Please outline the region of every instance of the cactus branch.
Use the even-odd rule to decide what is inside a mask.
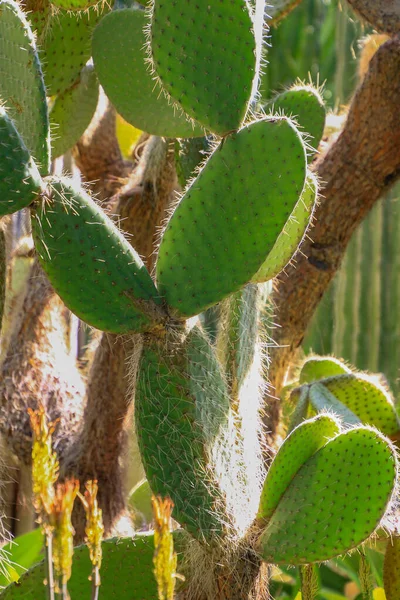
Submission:
[[[348,0],[349,3],[355,11],[357,13],[375,29],[381,33],[387,33],[394,36],[400,32],[400,0]]]
[[[394,38],[383,44],[371,61],[369,70],[354,96],[342,134],[323,157],[315,164],[315,170],[323,185],[321,202],[315,213],[316,223],[302,247],[295,264],[277,278],[273,298],[278,326],[272,333],[277,346],[272,350],[270,376],[275,395],[279,395],[288,365],[302,342],[308,325],[319,302],[338,269],[351,236],[356,228],[377,200],[388,191],[400,176],[400,125],[397,108],[400,102],[400,39]],[[268,418],[266,424],[269,431],[275,432],[279,416],[279,401],[273,394],[266,399]]]

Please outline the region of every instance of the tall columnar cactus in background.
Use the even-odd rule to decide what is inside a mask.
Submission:
[[[234,598],[241,578],[240,598],[257,597],[258,573],[261,562],[306,566],[351,551],[371,537],[391,507],[397,479],[397,458],[389,438],[398,432],[397,418],[384,390],[364,378],[347,372],[313,382],[302,381],[303,416],[322,412],[316,397],[324,399],[323,413],[297,424],[276,456],[265,480],[261,454],[260,400],[267,361],[263,349],[262,315],[268,291],[265,284],[290,262],[310,222],[317,195],[317,181],[306,167],[319,143],[324,127],[324,110],[319,94],[310,87],[297,86],[276,98],[269,107],[259,106],[256,93],[263,42],[259,24],[264,2],[210,0],[206,3],[155,0],[145,13],[140,5],[115,10],[99,20],[107,8],[91,7],[80,19],[64,9],[82,9],[78,2],[57,3],[62,7],[56,21],[50,6],[35,7],[29,18],[37,31],[39,58],[32,32],[20,8],[11,0],[0,1],[1,61],[13,65],[9,57],[18,51],[24,61],[17,90],[0,80],[0,95],[5,105],[0,114],[1,147],[12,149],[13,175],[0,181],[2,215],[29,205],[36,251],[46,275],[66,305],[87,324],[109,333],[140,336],[139,352],[131,357],[131,387],[135,392],[135,425],[146,476],[153,492],[173,499],[176,520],[185,531],[176,532],[183,570],[188,570],[185,594],[192,598]],[[51,115],[57,115],[60,135],[80,87],[83,66],[89,57],[91,28],[100,20],[92,38],[94,67],[101,85],[125,119],[153,134],[186,139],[176,144],[181,180],[189,180],[162,234],[158,251],[155,282],[131,244],[87,192],[70,180],[49,175],[49,120],[45,94],[56,97]],[[106,543],[105,579],[109,597],[156,598],[156,587],[149,574],[151,536],[137,536],[133,542]],[[40,566],[5,591],[3,598],[38,597],[37,582],[44,577]],[[215,344],[200,324],[218,304]],[[122,556],[128,557],[120,569],[131,577],[116,584],[111,571]],[[115,63],[128,57],[126,80],[115,79]],[[82,583],[79,567],[70,591],[79,595]],[[0,151],[0,171],[8,170],[9,153]],[[374,395],[377,417],[366,404],[365,393]],[[192,143],[198,157],[184,163]],[[15,110],[15,92],[19,92],[22,112]],[[349,428],[345,417],[351,413],[357,425]],[[327,409],[342,415],[344,423],[327,414]],[[361,501],[367,504],[367,511],[355,511]],[[75,142],[71,139],[61,146],[64,151]],[[44,80],[39,57],[43,57]]]

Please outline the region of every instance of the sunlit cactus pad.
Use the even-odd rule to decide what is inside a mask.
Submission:
[[[93,58],[98,77],[108,97],[123,118],[139,129],[155,135],[175,137],[201,136],[204,128],[195,126],[179,108],[173,106],[156,86],[146,61],[145,36],[143,29],[145,22],[145,16],[142,10],[127,8],[116,10],[104,17],[94,31],[92,42]]]
[[[229,407],[224,381],[211,347],[198,329],[194,328],[183,342],[149,339],[145,341],[138,379],[135,402],[135,414],[137,437],[146,475],[153,493],[170,497],[174,503],[174,518],[196,537],[203,540],[221,534],[228,517],[217,513],[217,505],[223,506],[223,499],[209,467],[211,452],[216,437],[224,425]]]
[[[377,431],[366,428],[357,428],[339,434],[311,457],[300,469],[286,490],[259,541],[259,551],[264,560],[271,563],[296,565],[324,561],[349,551],[368,539],[378,526],[388,508],[396,482],[397,466],[395,452],[386,439]]]
[[[110,10],[105,2],[101,7],[94,6],[81,13],[59,10],[56,15],[52,16],[38,39],[38,44],[40,51],[40,56],[43,66],[46,86],[48,95],[51,96],[62,93],[78,80],[80,72],[91,56],[91,38],[93,30],[104,14]]]
[[[29,205],[34,199],[36,195],[40,190],[42,181],[39,172],[13,123],[7,114],[4,108],[0,107],[0,216],[13,213]]]
[[[307,359],[302,366],[299,378],[300,384],[309,383],[321,379],[342,374],[351,373],[351,369],[342,361],[334,357],[318,356],[312,356]]]
[[[332,438],[339,434],[339,426],[337,420],[327,415],[321,415],[303,423],[293,430],[283,443],[273,461],[269,469],[262,491],[258,515],[259,519],[267,522],[272,515],[287,488],[302,465]]]
[[[115,600],[158,600],[157,586],[153,573],[154,535],[138,534],[132,539],[114,539],[103,542],[102,546],[103,556],[101,570],[101,577],[100,598]],[[18,583],[10,584],[0,596],[1,600],[41,600],[47,597],[47,590],[43,583],[46,578],[45,564],[41,563],[25,573]],[[89,576],[92,570],[88,549],[84,545],[75,549],[71,580],[68,583],[68,590],[72,599],[78,600],[92,597],[91,593],[92,585]],[[174,537],[177,538],[181,532],[175,532]]]
[[[327,390],[333,394],[337,399],[354,413],[363,423],[372,425],[376,427],[386,435],[391,436],[399,432],[400,426],[399,419],[391,397],[389,392],[376,381],[372,380],[368,375],[349,373],[326,379],[321,382]]]
[[[63,155],[77,143],[89,125],[95,112],[99,95],[99,84],[93,66],[88,65],[83,68],[78,81],[70,88],[57,97],[50,113],[50,118],[52,129],[52,150],[53,158]]]
[[[275,97],[269,104],[273,109],[274,112],[283,112],[286,116],[294,118],[300,127],[302,132],[308,136],[308,142],[315,150],[317,149],[323,134],[326,114],[323,100],[319,91],[310,85],[296,85]],[[310,153],[309,160],[313,158],[313,153]]]
[[[176,314],[189,317],[199,313],[239,289],[250,280],[258,270],[273,247],[302,192],[306,171],[305,151],[301,138],[292,123],[285,118],[266,119],[252,123],[225,139],[212,155],[197,178],[186,192],[171,218],[165,231],[160,246],[157,265],[157,277],[160,291]]]
[[[42,175],[47,175],[49,170],[50,153],[49,136],[49,125],[44,82],[33,35],[24,14],[20,9],[18,4],[10,0],[1,0],[0,5],[1,14],[0,23],[0,100],[5,106],[29,152],[37,163]]]
[[[266,260],[251,281],[258,282],[268,281],[277,275],[290,261],[293,256],[296,252],[304,236],[306,230],[309,225],[315,204],[318,192],[317,181],[313,175],[309,173],[302,193],[292,213],[283,230],[278,237],[273,247]]]
[[[159,318],[157,306],[158,293],[142,261],[115,225],[86,193],[67,179],[53,180],[49,182],[46,195],[33,211],[32,220],[33,234],[40,261],[52,285],[68,307],[85,322],[101,330],[116,333],[138,332],[152,328]]]
[[[211,0],[199,2],[191,0],[156,0],[153,5],[151,24],[151,51],[155,69],[163,85],[175,101],[177,101],[188,114],[212,132],[223,135],[239,127],[245,115],[251,92],[253,78],[255,74],[255,39],[252,27],[252,23],[245,0]]]

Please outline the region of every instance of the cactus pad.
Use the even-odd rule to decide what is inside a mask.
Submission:
[[[49,123],[44,83],[33,34],[25,17],[18,4],[10,0],[1,0],[0,5],[1,16],[0,23],[0,97],[6,108],[29,152],[36,162],[42,175],[47,175],[49,171],[50,159],[50,146]]]
[[[200,174],[188,189],[172,216],[164,233],[160,246],[157,265],[157,278],[161,292],[176,314],[182,316],[193,316],[238,290],[254,276],[273,247],[302,192],[305,176],[305,151],[300,136],[290,121],[283,117],[257,121],[225,139],[208,160]]]
[[[153,573],[154,535],[138,534],[132,539],[110,539],[102,543],[103,559],[102,557],[100,596],[112,600],[158,600],[157,586]],[[46,577],[45,563],[41,563],[25,573],[17,583],[9,585],[0,596],[2,600],[39,600],[46,597],[46,589],[43,583]],[[74,560],[72,570],[72,576],[68,584],[68,590],[72,598],[81,599],[91,597],[92,582],[88,580],[92,569],[88,549],[84,546],[80,546],[74,549]],[[181,537],[182,532],[174,531],[174,539]]]
[[[318,191],[316,178],[310,173],[309,173],[302,193],[293,211],[273,247],[266,260],[253,278],[252,282],[263,282],[273,278],[288,264],[296,252],[304,236],[311,219],[317,196]]]
[[[70,88],[57,97],[51,111],[50,116],[52,131],[52,153],[54,158],[62,155],[73,147],[79,140],[89,125],[95,112],[98,100],[99,92],[99,84],[93,66],[85,66],[82,70],[79,80]]]
[[[217,504],[221,510],[223,503],[221,494],[210,470],[210,458],[215,439],[226,418],[229,406],[224,382],[212,349],[196,327],[180,345],[174,339],[168,342],[149,339],[145,342],[139,372],[135,401],[136,430],[142,459],[148,481],[154,493],[170,497],[175,504],[173,517],[198,539],[208,539],[217,534],[221,534],[226,515],[218,514]]]
[[[80,72],[91,56],[91,38],[94,27],[109,10],[108,6],[104,3],[101,8],[95,6],[81,13],[60,10],[54,15],[50,16],[47,23],[38,39],[38,44],[44,73],[47,92],[49,96],[60,94],[72,86],[79,77]],[[34,23],[34,13],[32,17]]]
[[[344,362],[334,357],[328,357],[312,356],[305,361],[301,369],[299,380],[300,384],[310,383],[317,380],[329,377],[352,372],[351,371]]]
[[[82,11],[94,5],[99,4],[99,0],[51,0],[51,3],[55,6],[64,10],[75,10]],[[100,0],[101,3],[104,0]]]
[[[200,136],[204,132],[200,126],[194,126],[180,109],[175,109],[159,89],[155,89],[155,83],[146,63],[145,40],[143,29],[145,22],[144,11],[132,8],[118,9],[104,17],[94,31],[92,42],[93,59],[100,82],[110,100],[124,119],[139,129],[155,135],[174,137]],[[114,67],[118,63],[118,70]]]
[[[175,144],[175,153],[177,174],[180,185],[184,188],[195,173],[200,164],[204,162],[206,157],[210,152],[211,143],[209,138],[205,136],[187,139],[177,140]]]
[[[151,24],[151,51],[155,70],[166,90],[185,112],[209,130],[220,135],[224,135],[231,131],[238,129],[244,119],[252,88],[252,84],[255,73],[255,39],[250,15],[245,0],[209,0],[205,2],[194,2],[190,0],[157,0],[153,5]]]
[[[315,411],[318,412],[328,411],[333,413],[339,417],[346,425],[356,425],[361,423],[361,421],[356,414],[349,409],[346,405],[341,402],[320,382],[314,382],[308,389],[308,395],[309,401]]]
[[[394,537],[388,540],[385,555],[383,573],[384,585],[386,600],[398,600],[400,597],[400,537]]]
[[[303,132],[309,136],[307,140],[310,145],[316,150],[322,137],[325,123],[325,108],[323,100],[317,89],[310,85],[297,85],[277,96],[268,104],[273,106],[273,112],[283,112],[286,116],[294,118]],[[309,162],[313,157],[313,153],[309,153]]]
[[[115,225],[83,190],[74,187],[73,183],[65,179],[58,180],[52,179],[41,203],[36,206],[32,216],[33,235],[40,261],[52,285],[72,312],[88,324],[101,330],[116,333],[138,332],[152,328],[160,316],[157,291],[142,261]]]
[[[13,213],[31,204],[41,188],[42,181],[37,168],[10,118],[8,117],[4,108],[0,107],[0,216]]]
[[[263,559],[270,563],[299,565],[327,560],[349,551],[368,539],[378,526],[388,508],[396,482],[397,466],[395,452],[386,439],[378,431],[360,427],[340,434],[320,449],[300,468],[282,497],[259,541],[259,550]]]
[[[339,432],[338,422],[333,418],[327,415],[321,415],[303,423],[294,429],[285,440],[276,455],[269,469],[262,491],[258,515],[258,519],[264,522],[268,521],[272,515],[289,485],[302,465],[322,447],[331,438],[335,437]]]
[[[347,407],[365,424],[373,425],[389,437],[399,432],[399,420],[391,397],[387,390],[377,382],[372,380],[369,376],[361,374],[353,374],[349,373],[326,379],[321,382],[324,386],[330,392],[343,404]]]

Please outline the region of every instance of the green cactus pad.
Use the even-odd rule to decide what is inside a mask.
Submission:
[[[218,356],[223,367],[230,387],[231,397],[233,398],[243,383],[253,361],[258,335],[258,324],[260,299],[258,286],[250,284],[229,297],[221,304],[221,313],[219,321],[219,329],[216,343]]]
[[[97,6],[90,8],[86,11],[78,14],[73,12],[60,10],[54,15],[50,15],[46,24],[38,38],[38,46],[40,50],[40,56],[43,66],[46,86],[48,95],[51,96],[63,93],[77,81],[82,69],[91,56],[91,38],[93,30],[102,17],[110,10],[105,2],[101,8]],[[32,14],[32,23],[35,18],[35,13]]]
[[[351,373],[351,369],[342,361],[334,357],[314,356],[307,358],[302,367],[299,378],[300,384],[310,383],[317,380],[333,376],[349,373]]]
[[[290,261],[298,249],[304,236],[311,219],[318,192],[317,182],[314,176],[310,173],[308,173],[305,185],[302,193],[281,233],[278,237],[273,247],[266,260],[256,274],[252,279],[253,282],[264,282],[269,280],[276,276]]]
[[[180,345],[173,337],[170,341],[149,339],[145,342],[139,372],[135,401],[135,416],[138,441],[146,476],[154,493],[170,497],[174,503],[174,518],[199,540],[209,539],[222,533],[227,518],[223,511],[223,500],[210,468],[210,457],[216,438],[226,419],[229,406],[225,385],[212,349],[205,337],[196,327]]]
[[[92,42],[93,59],[100,82],[110,100],[123,118],[137,128],[155,135],[171,137],[180,137],[201,136],[204,128],[195,126],[181,110],[174,107],[155,85],[154,79],[146,62],[145,37],[143,30],[145,23],[145,16],[143,11],[131,7],[114,11],[101,20],[94,32]]]
[[[137,534],[134,538],[124,539],[110,539],[102,543],[103,559],[102,557],[100,596],[108,600],[158,600],[157,585],[153,573],[154,538],[153,534]],[[47,589],[42,582],[46,579],[45,567],[43,562],[25,573],[18,582],[10,585],[0,595],[1,600],[44,600],[47,596]],[[91,598],[92,583],[88,580],[92,570],[88,549],[84,546],[75,547],[71,579],[68,583],[68,590],[72,599],[82,599]],[[180,541],[182,531],[174,531],[174,540]]]
[[[70,88],[57,97],[51,111],[50,116],[52,131],[52,153],[54,158],[62,155],[74,146],[79,140],[89,125],[95,112],[98,100],[99,92],[99,84],[93,66],[85,66],[82,70],[79,80]]]
[[[1,0],[0,5],[1,16],[0,23],[0,97],[6,108],[28,150],[36,162],[42,175],[48,175],[50,162],[50,133],[45,88],[40,64],[33,35],[25,16],[17,4],[11,0]]]
[[[297,131],[290,121],[283,117],[257,121],[225,139],[216,149],[197,178],[188,189],[172,216],[164,233],[159,250],[157,266],[157,278],[161,292],[172,309],[177,315],[190,317],[197,314],[238,290],[254,276],[273,247],[282,229],[298,200],[303,189],[306,164],[304,146]]]
[[[385,555],[383,574],[385,595],[386,595],[386,600],[398,600],[400,597],[400,537],[394,537],[388,540]]]
[[[326,114],[323,100],[318,90],[311,86],[296,85],[290,89],[278,95],[266,107],[272,106],[274,112],[283,112],[286,116],[294,118],[300,127],[302,132],[308,134],[308,143],[315,149],[317,149],[323,134]],[[314,153],[310,153],[308,159],[312,160]]]
[[[340,417],[343,422],[348,425],[357,425],[361,423],[361,421],[356,414],[352,411],[344,404],[337,399],[322,383],[314,382],[308,389],[308,396],[310,404],[317,413],[329,411]]]
[[[255,39],[250,15],[245,0],[209,0],[205,2],[194,2],[190,0],[157,0],[153,5],[151,24],[151,51],[155,70],[166,90],[185,112],[209,130],[221,136],[239,128],[245,116],[252,89],[252,84],[255,73]]]
[[[13,213],[31,204],[41,189],[42,181],[37,168],[15,127],[13,122],[8,116],[4,108],[0,107],[0,216]]]
[[[378,526],[388,508],[396,482],[397,464],[395,452],[387,440],[378,431],[360,427],[340,434],[315,453],[299,470],[286,490],[259,541],[259,552],[263,559],[270,563],[299,565],[327,560],[349,551],[368,539]]]
[[[263,522],[268,522],[278,505],[284,493],[302,465],[332,438],[339,434],[339,426],[337,420],[327,415],[320,415],[312,419],[304,422],[293,430],[285,440],[279,449],[269,469],[262,491],[258,514],[258,519]]]
[[[330,392],[343,404],[347,407],[365,424],[373,425],[388,436],[392,436],[398,433],[400,428],[399,420],[391,397],[387,390],[376,381],[372,380],[369,376],[361,374],[353,374],[349,373],[326,379],[321,382],[324,386]]]
[[[144,527],[148,527],[153,521],[153,512],[151,499],[152,497],[152,492],[147,480],[142,480],[131,490],[129,500],[129,507],[131,510],[131,515],[135,528],[139,529]]]
[[[197,169],[205,160],[206,156],[210,153],[210,140],[205,136],[186,139],[177,140],[175,144],[175,153],[177,174],[180,185],[185,188],[189,180],[194,176]]]
[[[159,319],[161,312],[157,306],[158,293],[147,271],[140,258],[115,225],[86,193],[67,179],[53,179],[49,179],[48,188],[42,202],[38,204],[32,212],[32,224],[34,240],[41,264],[54,288],[72,312],[88,324],[106,332],[117,333],[139,332],[153,328]]]

